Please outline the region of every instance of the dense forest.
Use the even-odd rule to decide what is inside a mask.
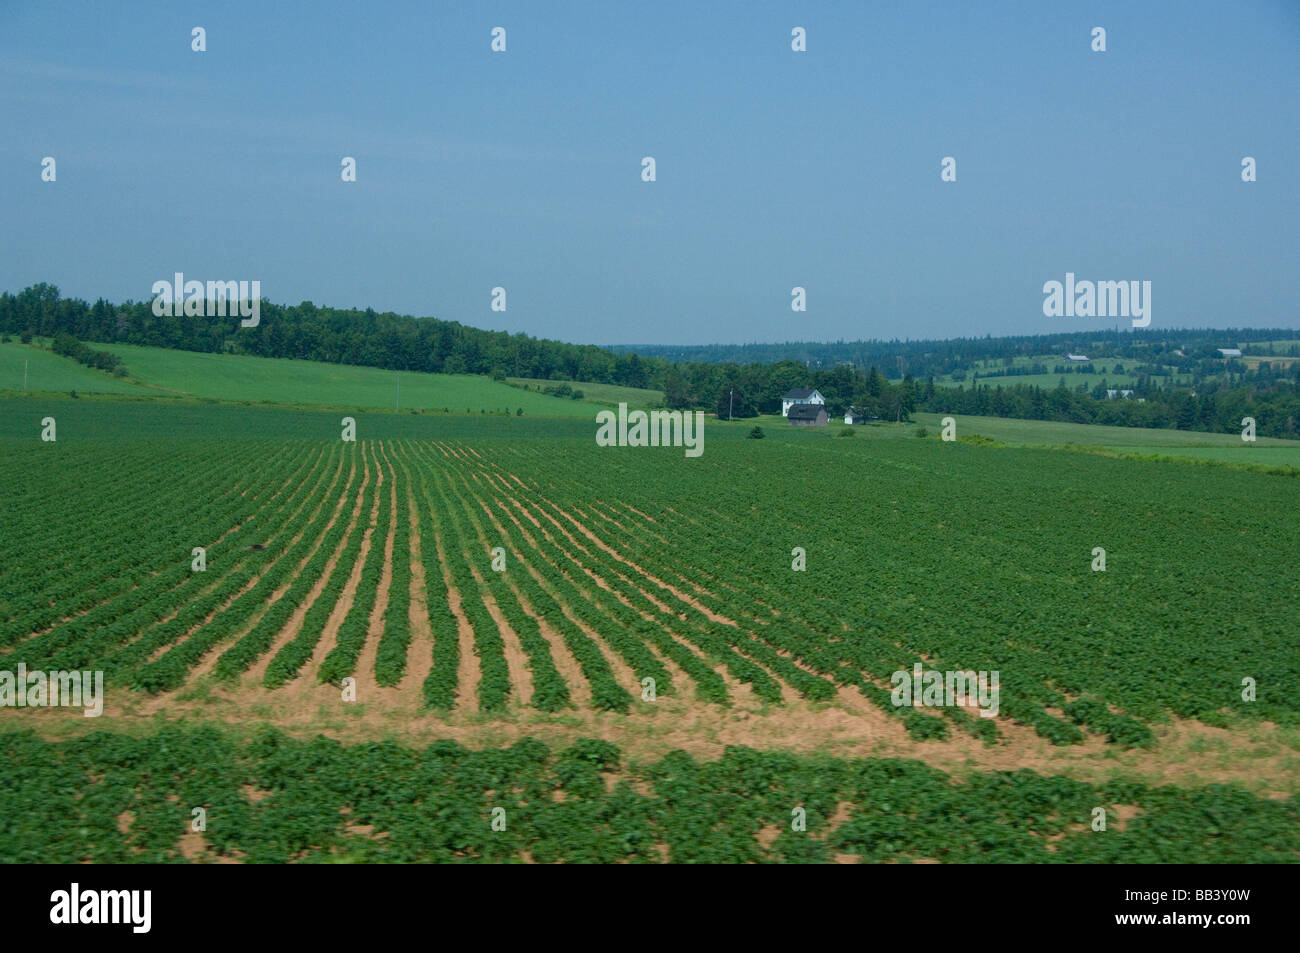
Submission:
[[[835,416],[852,406],[886,420],[904,420],[916,410],[1130,426],[1240,432],[1242,417],[1255,417],[1259,435],[1300,438],[1300,362],[1276,362],[1251,371],[1238,361],[1224,361],[1216,348],[1300,337],[1296,330],[1272,329],[1131,331],[1111,337],[1097,332],[1050,336],[812,345],[751,345],[720,349],[647,347],[645,354],[471,328],[455,322],[357,310],[261,302],[259,325],[241,328],[238,317],[154,316],[151,302],[113,303],[63,298],[52,284],[37,284],[17,294],[0,293],[0,333],[58,338],[58,351],[120,374],[111,355],[84,346],[80,342],[121,343],[205,352],[224,352],[406,370],[605,383],[662,390],[669,408],[699,408],[739,418],[779,412],[782,395],[793,388],[818,388]],[[973,375],[969,387],[936,387],[935,377],[972,371],[977,361],[1012,361],[1015,357],[1081,351],[1096,359],[1119,358],[1143,360],[1131,399],[1107,399],[1105,374],[1088,367],[1087,382],[1054,387],[986,385]],[[709,359],[728,352],[751,358],[747,363]],[[1190,388],[1170,385],[1174,373],[1191,376]],[[671,359],[703,355],[703,360]],[[1300,354],[1293,344],[1286,356]]]

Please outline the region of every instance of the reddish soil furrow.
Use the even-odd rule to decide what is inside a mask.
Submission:
[[[754,696],[751,688],[738,680],[727,671],[725,666],[708,658],[699,647],[673,632],[665,630],[665,634],[693,654],[714,671],[723,679],[729,695],[737,702],[754,702]],[[626,606],[636,611],[646,620],[656,623],[662,621],[655,616],[633,605],[624,594],[613,589],[604,579],[594,572],[568,548],[564,547],[544,526],[540,530],[555,545],[562,549],[573,563],[597,585],[608,592]],[[542,509],[536,511],[572,543],[572,547],[586,556],[589,560],[595,557],[579,543]],[[635,588],[654,604],[659,605],[642,590],[616,570],[608,570]],[[522,507],[519,501],[512,498],[511,502],[517,507]],[[665,607],[662,612],[671,614]]]
[[[652,523],[657,523],[658,521],[642,511],[626,503],[619,504],[624,508]]]
[[[593,533],[582,521],[544,497],[538,497],[558,512],[601,550],[643,577],[702,614],[712,622],[728,625],[757,639],[756,635],[740,626],[736,621],[717,613],[676,587],[655,576],[621,555]],[[654,595],[635,579],[610,568],[610,572],[639,592],[661,612],[686,619],[688,614],[674,609],[666,602]],[[778,685],[787,704],[797,697],[797,692],[780,677],[760,661],[749,656],[744,650],[744,639],[734,639],[731,646],[751,663],[765,671]],[[572,545],[589,558],[595,558],[593,554],[586,548],[546,510],[538,506],[537,511],[563,533]],[[584,565],[584,571],[607,590],[608,586]],[[733,681],[723,667],[710,664],[723,677]],[[741,696],[753,693],[747,685],[732,694]],[[673,635],[681,644],[689,644],[686,640]],[[700,651],[692,645],[692,651]]]
[[[194,626],[180,637],[152,651],[147,661],[152,662],[159,658],[168,651],[186,641],[228,608],[238,599],[259,584],[268,571],[282,559],[285,553],[300,540],[306,529],[304,525],[285,545],[275,557],[267,562],[246,584],[214,610],[201,622]],[[286,521],[281,531],[281,536],[296,524],[304,509],[311,499],[310,484],[300,484],[303,489],[302,498],[293,512]],[[168,615],[157,624],[164,624],[180,612],[183,606],[179,606]],[[209,591],[221,583],[219,579],[204,591]],[[137,633],[136,639],[144,636],[145,632]],[[231,572],[237,571],[237,566],[232,568]]]
[[[478,686],[481,680],[481,666],[476,650],[473,629],[462,609],[462,598],[451,575],[443,539],[444,532],[440,526],[436,508],[433,517],[434,543],[446,590],[449,610],[456,620],[458,632],[458,660],[457,709],[469,712],[478,712]],[[432,506],[432,500],[426,500],[427,505]]]
[[[603,552],[622,564],[628,567],[662,589],[670,593],[676,598],[702,614],[711,621],[739,628],[739,624],[734,620],[714,612],[692,597],[645,570],[623,556],[605,542],[574,516],[545,497],[540,497],[543,501],[555,509],[584,536]],[[673,612],[663,603],[663,611]],[[647,596],[660,605],[659,601]]]
[[[674,611],[667,603],[646,591],[625,574],[612,567],[607,567],[609,572],[638,591],[662,613],[685,619],[687,614],[682,611]],[[590,560],[595,560],[595,554],[585,546],[544,508],[535,505],[538,514],[553,525],[569,542],[571,546]],[[618,561],[633,566],[610,550],[610,554],[614,554]],[[561,510],[566,519],[572,519]],[[589,575],[596,575],[588,570]],[[654,618],[647,614],[646,618]]]
[[[306,614],[321,595],[343,552],[359,516],[365,491],[370,479],[370,468],[368,460],[362,455],[362,481],[356,489],[355,500],[347,527],[312,588],[272,643],[268,650],[247,672],[244,679],[244,684],[260,685],[271,661],[281,649],[300,633]],[[355,484],[356,464],[355,459],[350,469],[347,483],[335,506],[325,533],[329,532],[339,517]]]
[[[554,629],[536,609],[513,580],[507,579],[507,583],[526,614],[536,620],[541,634],[549,644],[551,656],[556,668],[569,687],[571,700],[581,708],[588,708],[592,695],[590,686],[577,660],[569,649],[562,634]],[[482,499],[474,498],[503,541],[508,535],[493,515],[491,510]],[[515,560],[540,582],[540,577],[520,554],[515,553]]]
[[[359,653],[355,673],[358,700],[368,701],[396,692],[397,688],[381,688],[376,681],[374,668],[379,643],[382,637],[392,581],[396,523],[400,516],[397,499],[396,473],[383,442],[378,441],[378,454],[387,468],[390,500],[390,519],[388,527],[377,527],[377,532],[386,533],[383,562],[375,601],[369,621],[366,640]]]
[[[580,521],[569,512],[542,498],[546,502],[557,509],[563,517],[587,537],[602,551],[633,570],[652,583],[666,590],[679,600],[686,603],[704,615],[711,621],[732,627],[754,639],[758,639],[755,633],[741,626],[732,619],[714,612],[692,597],[643,569],[614,550],[597,537]],[[737,638],[730,641],[733,648],[744,658],[767,673],[779,686],[784,702],[789,703],[797,697],[797,692],[760,660],[754,658],[745,652],[745,639]],[[648,593],[643,585],[611,568],[614,574],[640,592],[663,612],[686,620],[687,614],[678,612]],[[581,544],[561,528],[572,542],[581,549]],[[541,510],[546,517],[553,520],[545,511]],[[749,686],[745,686],[745,691],[752,691]]]
[[[130,593],[140,588],[136,585],[125,591],[67,616],[62,617],[49,627],[29,633],[14,649],[0,650],[0,657],[9,654],[22,646],[27,640],[47,633],[94,610],[102,608]],[[307,469],[310,475],[319,465],[321,458],[318,456],[309,464],[292,473],[272,496],[272,501],[286,488],[300,482],[303,469]],[[206,544],[205,549],[211,550],[226,538],[244,527],[254,517],[250,515],[229,528],[214,541]],[[219,576],[199,592],[206,592],[220,584],[222,576]],[[156,624],[160,624],[171,620],[180,610],[179,608],[169,613]],[[181,589],[189,581],[189,577],[169,590],[173,594]],[[243,490],[239,492],[242,497],[253,484],[249,481],[245,481]],[[236,482],[224,495],[232,494],[240,484]]]
[[[406,671],[395,689],[401,696],[415,695],[422,696],[422,687],[433,666],[433,635],[429,617],[426,590],[427,581],[422,555],[423,549],[412,479],[408,467],[403,463],[410,528],[410,565],[411,571],[409,620],[411,628],[411,638],[408,646]]]
[[[312,658],[302,666],[297,677],[281,689],[294,696],[316,694],[318,685],[316,675],[325,657],[336,645],[338,630],[351,607],[361,580],[362,572],[371,547],[374,542],[381,495],[385,484],[385,476],[372,443],[364,442],[362,448],[369,451],[374,460],[376,475],[376,491],[357,556],[337,602],[328,618],[313,652]],[[319,687],[337,695],[337,690],[330,686]]]
[[[326,520],[324,526],[317,531],[315,544],[311,547],[311,551],[302,558],[288,580],[275,590],[261,607],[239,631],[233,639],[208,651],[190,673],[188,681],[193,681],[210,673],[226,649],[258,624],[267,611],[287,592],[301,574],[324,540],[337,515],[338,504]],[[343,468],[343,458],[340,457],[339,466],[331,480],[331,484],[321,502],[307,520],[302,529],[285,547],[286,552],[298,543],[306,533],[316,526],[322,511],[326,509]]]
[[[533,560],[568,579],[575,586],[580,586],[569,573],[550,563],[538,549],[536,540],[502,501],[494,500],[503,515],[516,525],[531,549],[527,554],[519,554],[519,560],[570,622],[591,639],[605,658],[617,683],[635,696],[640,693],[640,684],[633,669],[616,653],[608,646],[600,635],[572,611],[571,607],[558,597],[548,581],[546,575],[532,564]],[[670,675],[674,680],[685,677],[670,660],[665,660],[652,645],[646,647],[670,669]]]
[[[489,484],[494,491],[509,493],[513,492],[513,488],[508,483],[500,474],[483,471],[479,471],[487,478]]]
[[[617,508],[618,504],[598,501],[587,505],[593,514],[613,524],[628,535],[643,534],[653,539],[666,549],[671,549],[673,545],[668,539],[646,526],[639,526],[629,530],[627,526],[614,517],[614,514],[623,515]],[[576,511],[582,512],[575,506]]]
[[[452,499],[460,502],[474,536],[463,541],[463,550],[471,574],[479,588],[479,596],[496,626],[502,641],[502,649],[511,682],[511,697],[521,706],[529,706],[533,693],[532,675],[528,657],[516,632],[509,624],[489,587],[475,562],[475,548],[481,553],[491,550],[493,543],[484,537],[480,527],[473,523],[471,507],[462,500],[458,500],[455,488],[451,483],[451,475],[449,471],[443,475],[448,481],[448,489]]]

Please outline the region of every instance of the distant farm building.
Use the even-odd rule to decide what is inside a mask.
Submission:
[[[845,413],[843,422],[847,425],[863,424],[872,419],[878,419],[856,408],[849,408]]]
[[[1068,362],[1075,363],[1085,363],[1090,362],[1090,358],[1084,355],[1066,354],[1065,358]]]
[[[1133,393],[1133,389],[1107,389],[1107,399],[1127,399],[1132,397]]]
[[[828,416],[824,406],[817,404],[795,404],[788,408],[786,415],[791,425],[800,426],[819,426],[824,427],[828,425]]]
[[[797,406],[825,405],[825,400],[818,390],[793,389],[782,398],[782,416],[788,416],[790,409]]]
[[[1218,350],[1224,359],[1235,358],[1239,358],[1243,355],[1241,349],[1232,348],[1228,349],[1220,348]]]

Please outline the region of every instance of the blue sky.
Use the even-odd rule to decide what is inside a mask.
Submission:
[[[1115,319],[1044,317],[1042,284],[1073,270],[1080,279],[1152,281],[1152,326],[1300,326],[1300,1],[1237,2],[649,3],[66,3],[5,0],[0,9],[0,290],[51,280],[68,296],[145,300],[159,278],[258,279],[267,300],[376,308],[585,343],[692,343],[986,335],[1114,327]],[[957,158],[957,182],[940,182],[941,157]],[[356,157],[358,182],[340,181],[341,157]],[[507,52],[490,52],[492,27],[507,28]],[[793,286],[807,288],[807,313],[790,311]],[[492,287],[507,288],[507,312],[489,310]],[[190,50],[191,27],[207,29],[207,53]],[[790,51],[792,27],[807,29],[808,52]],[[641,157],[657,159],[657,182],[641,182]],[[57,182],[40,181],[42,157],[56,157]],[[1245,155],[1257,158],[1258,182],[1240,181]],[[1107,53],[1090,50],[1092,27],[1107,29]]]

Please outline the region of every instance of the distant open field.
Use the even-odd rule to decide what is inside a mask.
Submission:
[[[659,390],[628,387],[612,384],[565,381],[525,378],[508,378],[508,383],[528,386],[533,389],[552,387],[562,383],[567,383],[576,390],[582,390],[585,401],[613,405],[626,402],[630,407],[651,407],[662,406],[664,398],[663,392]]]
[[[1285,357],[1262,355],[1254,355],[1247,353],[1240,360],[1251,370],[1257,370],[1261,364],[1268,363],[1275,371],[1289,368],[1294,364],[1300,361],[1300,357]]]
[[[1221,434],[1164,429],[1133,428],[1000,418],[955,415],[958,435],[979,434],[1004,443],[1032,446],[1071,445],[1108,448],[1126,452],[1162,453],[1230,462],[1300,467],[1300,441],[1260,437],[1253,443],[1244,442],[1238,434]],[[914,415],[917,422],[936,432],[944,415],[923,413]]]
[[[1135,370],[1143,363],[1137,360],[1100,358],[1093,361],[1092,366],[1099,369],[1105,367],[1105,373],[1077,373],[1079,365],[1073,365],[1075,373],[1056,374],[1053,369],[1059,366],[1071,366],[1059,355],[1041,355],[1032,357],[1017,357],[1013,361],[1012,367],[1023,368],[1035,364],[1044,365],[1049,369],[1047,373],[1011,375],[996,373],[1006,368],[1004,361],[978,361],[966,374],[964,380],[955,380],[952,375],[935,379],[936,386],[968,386],[973,383],[976,371],[981,375],[977,382],[981,385],[1009,387],[1021,384],[1051,389],[1057,387],[1063,376],[1067,387],[1072,389],[1084,383],[1090,390],[1105,379],[1109,387],[1119,388],[1132,387],[1137,381]],[[1190,375],[1172,375],[1158,380],[1171,384],[1186,384],[1190,382]]]
[[[476,375],[448,375],[390,371],[376,368],[281,359],[192,352],[116,344],[94,344],[96,348],[121,355],[130,376],[160,391],[218,400],[365,408],[394,408],[400,400],[400,408],[439,412],[445,408],[452,413],[513,413],[521,407],[526,415],[592,417],[592,407],[579,402],[532,393]]]
[[[149,389],[99,370],[88,368],[69,358],[57,355],[47,350],[20,344],[15,340],[9,343],[0,343],[0,391],[21,392],[24,388],[24,372],[26,364],[26,389],[30,392],[66,392],[74,390],[86,393],[150,394]]]

